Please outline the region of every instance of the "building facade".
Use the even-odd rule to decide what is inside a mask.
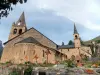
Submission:
[[[66,45],[62,44],[64,45],[59,45],[58,48],[58,50],[62,53],[66,54],[68,58],[68,59],[72,59],[73,55],[75,59],[75,60],[79,62],[79,60],[80,62],[82,58],[81,55],[89,57],[91,57],[92,52],[91,51],[90,47],[82,45],[81,42],[81,40],[78,32],[77,31],[75,24],[74,25],[74,35],[73,33],[74,40],[74,44],[70,45]]]
[[[75,56],[76,61],[77,60],[81,60],[80,55],[82,54],[86,55],[90,57],[91,52],[89,47],[83,47],[80,42],[80,37],[74,24],[74,35],[73,33],[74,39],[74,44],[72,45],[58,45],[44,35],[40,32],[34,28],[33,27],[29,29],[28,30],[25,22],[25,19],[24,12],[23,12],[19,19],[15,24],[15,21],[12,25],[12,26],[9,36],[8,41],[4,43],[5,46],[2,54],[1,61],[3,63],[10,61],[13,63],[20,64],[20,63],[24,63],[29,61],[33,63],[51,63],[55,64],[58,61],[63,61],[71,58],[71,56]]]

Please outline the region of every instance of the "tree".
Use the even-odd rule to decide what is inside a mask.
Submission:
[[[93,44],[89,45],[89,46],[91,50],[92,54],[91,57],[92,55],[92,62],[94,63],[98,61],[99,60],[98,53],[98,48],[99,48],[97,44],[94,42],[90,42]]]
[[[0,20],[2,16],[3,17],[7,17],[9,13],[9,11],[12,11],[13,10],[12,5],[16,5],[18,3],[22,4],[27,2],[27,0],[0,0]]]
[[[92,57],[96,57],[97,55],[97,50],[98,48],[97,44],[93,43],[90,45],[90,46],[92,54]]]
[[[96,40],[96,43],[100,43],[100,40]]]
[[[84,45],[84,43],[82,39],[80,37],[80,41],[81,45]]]
[[[69,45],[73,45],[74,44],[72,40],[70,40],[68,44]]]

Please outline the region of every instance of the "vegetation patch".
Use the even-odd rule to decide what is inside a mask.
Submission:
[[[21,75],[21,70],[20,70],[17,68],[13,68],[11,72],[10,71],[9,75]]]
[[[27,66],[29,67],[25,69],[24,74],[25,75],[31,75],[32,73],[32,67],[31,66]]]

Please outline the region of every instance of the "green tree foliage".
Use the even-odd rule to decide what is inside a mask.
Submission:
[[[9,73],[9,75],[21,75],[21,70],[20,70],[17,68],[13,68],[12,72]]]
[[[73,45],[74,44],[72,40],[70,40],[68,44],[69,45]]]
[[[0,20],[2,16],[3,17],[7,17],[9,13],[9,11],[12,11],[13,10],[12,5],[16,5],[18,3],[22,4],[27,2],[27,0],[0,0]]]
[[[75,65],[73,61],[69,59],[67,60],[66,61],[66,65],[67,67],[71,67],[71,68],[75,67]]]
[[[100,43],[100,40],[96,40],[96,43]]]
[[[32,67],[30,66],[29,65],[27,69],[25,69],[24,74],[25,75],[31,75],[32,73]]]
[[[93,44],[89,45],[91,49],[92,55],[92,57],[97,57],[97,52],[98,48],[97,44],[95,44],[91,43]],[[95,47],[95,51],[94,49]]]
[[[84,43],[82,39],[80,37],[80,41],[81,45],[84,45]]]

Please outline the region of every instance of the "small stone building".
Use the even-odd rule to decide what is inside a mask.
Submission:
[[[92,55],[90,47],[85,46],[81,44],[81,42],[79,34],[77,31],[75,24],[74,25],[74,35],[73,33],[74,39],[74,44],[70,45],[65,45],[63,44],[58,46],[58,50],[62,53],[66,54],[68,59],[72,59],[74,57],[76,61],[79,61],[77,62],[81,61],[81,55],[85,55],[86,56],[91,57],[91,53]]]
[[[4,43],[4,49],[2,54],[1,61],[3,63],[10,61],[13,63],[20,64],[20,63],[24,63],[29,61],[33,63],[54,63],[54,64],[58,62],[59,61],[63,61],[69,59],[73,56],[74,56],[77,61],[80,60],[81,60],[80,55],[82,54],[86,55],[90,57],[90,54],[88,53],[92,53],[91,52],[89,47],[83,47],[80,42],[80,38],[76,28],[74,24],[74,44],[72,45],[58,45],[44,35],[40,32],[34,28],[33,27],[29,29],[28,30],[25,22],[25,19],[24,12],[23,12],[19,19],[15,24],[15,21],[12,25],[12,26],[9,36],[8,41]]]

